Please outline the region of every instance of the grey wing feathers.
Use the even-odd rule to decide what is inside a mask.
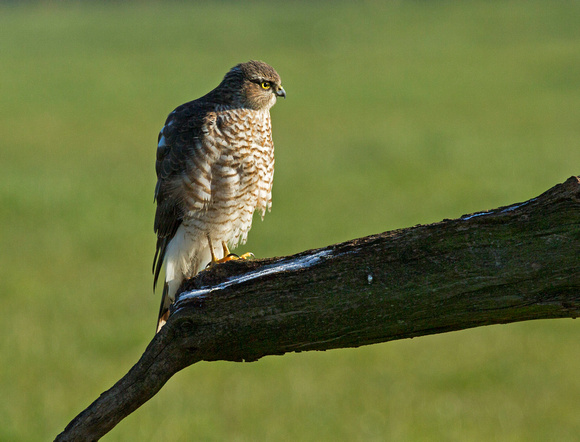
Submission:
[[[157,203],[154,225],[154,230],[157,235],[156,251],[153,262],[154,284],[155,288],[163,263],[167,247],[182,222],[185,211],[175,184],[186,170],[188,157],[195,154],[197,141],[203,136],[202,126],[206,112],[199,104],[194,101],[180,106],[169,115],[163,128],[159,133],[157,150],[156,171],[158,180],[156,185],[154,199]]]

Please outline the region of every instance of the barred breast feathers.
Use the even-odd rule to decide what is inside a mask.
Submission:
[[[243,205],[252,211],[261,209],[262,215],[271,208],[271,194],[274,164],[274,155],[271,135],[269,112],[244,109],[222,109],[218,108],[206,120],[202,130],[203,136],[202,140],[197,139],[195,148],[186,160],[186,166],[177,182],[176,196],[181,200],[188,217],[199,215],[213,209],[225,211],[224,215],[236,215],[232,212],[240,212]]]

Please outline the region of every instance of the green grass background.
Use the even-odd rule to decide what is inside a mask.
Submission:
[[[289,254],[382,231],[440,220],[529,199],[580,171],[580,3],[575,1],[498,1],[320,2],[92,3],[3,4],[0,10],[0,441],[51,440],[80,411],[127,372],[153,336],[159,295],[152,295],[154,157],[158,130],[173,107],[210,91],[233,64],[255,58],[269,62],[278,69],[289,97],[272,110],[277,162],[272,213],[255,223],[245,250],[262,257]],[[104,440],[305,441],[333,440],[456,441],[576,441],[580,434],[580,328],[575,320],[551,320],[481,328],[354,349],[270,357],[248,364],[219,362],[195,364],[177,375],[151,400],[122,422]]]

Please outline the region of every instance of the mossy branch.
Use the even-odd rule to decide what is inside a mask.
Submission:
[[[156,394],[175,373],[201,360],[254,361],[264,356],[311,350],[352,347],[485,325],[536,319],[576,317],[580,314],[580,178],[573,177],[529,201],[437,223],[388,232],[282,258],[224,263],[200,274],[183,285],[168,322],[150,343],[141,358],[127,374],[74,419],[56,439],[60,441],[97,440],[133,411]]]

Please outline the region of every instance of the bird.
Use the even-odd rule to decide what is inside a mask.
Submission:
[[[153,201],[157,203],[154,222],[154,230],[157,236],[156,249],[153,261],[154,291],[162,268],[166,269],[156,334],[168,320],[170,307],[182,282],[203,270],[209,265],[237,258],[229,252],[240,243],[245,243],[251,226],[254,211],[259,211],[263,220],[265,212],[271,210],[274,167],[274,147],[272,138],[270,109],[280,97],[286,98],[286,90],[282,87],[280,77],[274,68],[262,61],[251,60],[236,65],[227,72],[217,87],[202,97],[178,106],[168,116],[159,134],[156,155],[156,170],[157,180]]]

